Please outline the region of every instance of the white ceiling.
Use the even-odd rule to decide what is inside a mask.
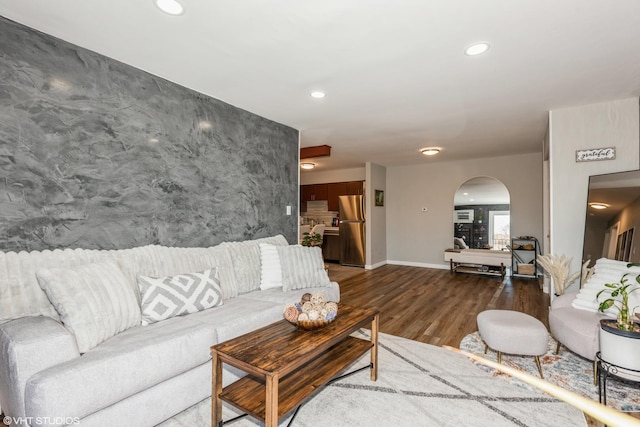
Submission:
[[[327,144],[333,147],[331,157],[316,159],[320,170],[362,166],[366,160],[387,166],[540,152],[550,110],[640,95],[640,0],[483,0],[269,0],[182,0],[186,10],[182,16],[169,16],[159,11],[151,0],[46,0],[0,0],[0,15],[152,73],[301,131],[301,147]],[[464,48],[477,41],[488,41],[492,48],[481,57],[464,56]],[[428,158],[419,154],[419,149],[428,146],[442,147],[441,155]],[[319,101],[308,96],[311,90],[324,90],[328,95]]]

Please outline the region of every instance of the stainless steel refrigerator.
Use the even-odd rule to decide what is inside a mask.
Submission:
[[[340,252],[340,261],[341,265],[360,266],[365,266],[365,220],[364,197],[360,195],[350,195],[348,196],[339,196],[339,208],[340,222],[339,226]]]

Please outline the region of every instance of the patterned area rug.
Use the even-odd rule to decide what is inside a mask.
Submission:
[[[593,363],[573,353],[562,347],[558,355],[555,355],[556,341],[550,336],[547,353],[540,358],[545,380],[598,402],[598,387],[593,381]],[[609,378],[607,382],[607,406],[628,412],[640,412],[640,385],[634,385]],[[497,353],[491,350],[484,354],[485,345],[477,331],[463,338],[460,344],[460,349],[486,358],[493,361],[497,361]],[[503,364],[525,371],[535,376],[540,376],[533,357],[510,355],[502,355]],[[498,371],[480,364],[476,365],[483,370],[489,372],[494,376],[524,388],[533,389],[533,387]]]
[[[581,411],[546,395],[507,383],[476,367],[464,356],[439,347],[380,333],[378,381],[372,383],[368,369],[341,379],[324,388],[310,400],[302,406],[292,425],[299,427],[374,426],[521,426],[587,426]],[[211,399],[207,399],[164,423],[161,427],[194,426],[210,426]],[[228,425],[235,427],[250,427],[263,425],[250,417],[244,417]],[[224,406],[223,421],[235,416],[231,407]],[[368,354],[354,364],[353,368],[367,366],[369,358]],[[287,425],[289,419],[285,419],[279,425]],[[368,331],[363,330],[357,334],[364,336]]]

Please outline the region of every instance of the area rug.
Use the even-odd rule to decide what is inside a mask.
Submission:
[[[304,427],[377,426],[521,426],[587,426],[582,412],[552,397],[505,382],[478,368],[466,357],[443,348],[385,334],[379,334],[379,373],[377,382],[371,382],[369,370],[365,370],[337,381],[325,387],[301,407],[291,426]],[[188,410],[163,423],[162,427],[210,426],[211,399],[206,399]],[[251,417],[244,417],[228,425],[235,427],[249,427],[263,425]],[[223,407],[223,421],[235,416],[234,410],[227,406]],[[367,366],[370,356],[366,353],[352,368]],[[362,330],[356,334],[366,338],[368,331]],[[279,424],[285,427],[289,421],[288,417]]]
[[[544,379],[550,382],[588,398],[598,401],[598,387],[593,381],[593,363],[561,347],[559,354],[555,354],[557,342],[550,336],[547,353],[540,357]],[[626,412],[640,412],[640,387],[610,378],[607,381],[607,406]],[[473,354],[479,355],[493,361],[497,361],[497,353],[491,350],[484,354],[485,345],[477,331],[463,338],[460,344],[460,349]],[[534,358],[529,356],[503,355],[502,360],[503,364],[525,371],[535,376],[539,376]],[[533,389],[533,387],[484,365],[478,364],[477,366],[497,377],[521,387]]]

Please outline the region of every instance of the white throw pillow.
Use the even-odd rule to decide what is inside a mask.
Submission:
[[[180,315],[193,313],[223,304],[222,292],[216,268],[212,268],[203,272],[183,274],[161,278],[156,278],[144,276],[138,276],[137,280],[141,296],[142,324],[146,325]]]
[[[287,240],[281,235],[238,242],[223,242],[220,246],[228,251],[232,261],[237,282],[238,295],[254,291],[259,289],[261,284],[261,256],[259,244],[262,243],[272,244],[278,246],[284,246],[288,245]]]
[[[261,263],[261,278],[260,289],[263,290],[282,287],[282,270],[277,248],[275,245],[264,243],[260,243]]]
[[[282,271],[283,291],[308,288],[330,286],[330,280],[324,266],[321,247],[308,247],[296,245],[290,246],[278,246],[277,249],[280,261]]]
[[[113,261],[78,266],[71,268],[53,268],[37,270],[36,275],[39,284],[57,311],[64,325],[74,334],[80,353],[84,353],[114,335],[140,323],[141,316],[136,294],[122,272]]]
[[[601,258],[596,261],[593,274],[590,278],[582,287],[571,304],[575,308],[594,312],[598,312],[599,303],[597,299],[598,292],[604,289],[610,289],[603,286],[607,283],[620,283],[620,280],[625,273],[630,273],[628,279],[632,284],[631,289],[638,287],[635,277],[640,273],[640,267],[627,268],[628,261],[619,261],[603,258]],[[634,291],[629,297],[629,302],[630,308],[640,305],[640,291]],[[604,313],[610,316],[617,316],[617,310],[613,309],[609,309]],[[601,301],[607,298],[603,295],[601,295]]]

